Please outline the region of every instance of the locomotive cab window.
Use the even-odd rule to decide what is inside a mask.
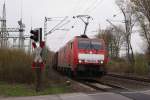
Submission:
[[[81,49],[90,49],[90,41],[79,41],[78,44],[78,48]]]
[[[94,49],[98,50],[102,50],[103,48],[102,44],[99,42],[93,42],[92,40],[91,44],[91,48]]]
[[[102,50],[103,48],[102,44],[100,42],[96,41],[79,41],[78,46],[79,49],[86,49],[90,50],[88,49],[92,50],[93,49],[98,50]]]

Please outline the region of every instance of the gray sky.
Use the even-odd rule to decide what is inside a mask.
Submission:
[[[6,0],[7,21],[7,27],[18,27],[17,22],[21,17],[21,15],[26,26],[26,34],[28,34],[31,28],[31,26],[36,27],[43,27],[44,25],[44,17],[60,17],[69,16],[70,21],[72,22],[62,28],[67,28],[71,30],[69,31],[57,31],[52,34],[48,36],[48,40],[47,44],[49,48],[53,50],[57,50],[60,46],[62,46],[69,40],[74,36],[79,35],[83,32],[83,28],[84,24],[79,20],[73,20],[71,16],[75,16],[79,14],[88,14],[93,17],[94,20],[91,20],[90,24],[88,27],[87,34],[90,36],[94,35],[95,33],[91,31],[96,31],[100,25],[101,28],[104,28],[109,25],[106,21],[106,19],[112,19],[122,20],[122,16],[118,8],[115,4],[115,0]],[[138,35],[134,34],[135,35],[133,39],[132,40],[132,44],[134,45],[135,51],[141,51],[140,46],[142,45],[142,41],[137,41],[138,38],[138,40],[140,39]],[[48,30],[49,30],[57,23],[55,22],[49,22],[48,26]],[[5,0],[1,0],[0,5],[0,11],[2,11],[2,6]],[[113,16],[114,14],[118,14],[118,16],[114,19]],[[73,24],[75,27],[74,29],[70,29]]]

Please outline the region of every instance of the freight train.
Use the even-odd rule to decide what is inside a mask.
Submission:
[[[77,36],[73,39],[74,40],[69,41],[65,46],[58,50],[60,51],[56,52],[52,62],[53,62],[53,68],[66,74],[70,76],[74,76],[91,77],[99,77],[105,75],[106,71],[107,73],[105,66],[107,64],[108,60],[108,52],[107,52],[105,44],[103,39],[91,39],[87,37]]]

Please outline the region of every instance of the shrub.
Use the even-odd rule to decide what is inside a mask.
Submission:
[[[118,60],[114,59],[116,60],[111,60],[107,66],[107,70],[110,72],[123,73],[130,73],[131,71],[131,69],[129,68],[131,68],[127,62],[125,60],[121,59],[116,59]]]
[[[135,57],[135,65],[131,65],[126,61],[122,59],[114,59],[110,61],[107,67],[108,71],[110,72],[123,73],[128,74],[128,73],[132,74],[141,75],[148,75],[150,72],[150,67],[148,63],[148,60],[146,60],[147,58],[145,55],[141,54],[136,54]]]
[[[140,75],[144,75],[149,73],[148,62],[146,61],[146,57],[144,55],[140,54],[136,54],[135,57],[135,62],[134,71],[135,73]]]
[[[33,82],[34,78],[34,76],[32,72],[31,65],[33,60],[31,55],[28,54],[21,50],[13,49],[0,49],[0,80],[3,81],[12,82],[29,83]]]

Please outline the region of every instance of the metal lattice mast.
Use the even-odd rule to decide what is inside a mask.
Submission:
[[[23,49],[24,47],[24,39],[25,41],[24,34],[24,30],[25,26],[22,22],[22,19],[18,21],[19,27],[19,48]]]
[[[6,9],[5,4],[4,2],[2,15],[1,22],[1,38],[2,36],[1,41],[1,47],[7,47],[8,38],[7,38],[9,34],[6,30],[6,26],[7,28],[6,23]]]
[[[18,21],[19,27],[17,28],[7,28],[6,21],[7,21],[6,18],[6,9],[5,2],[3,6],[2,17],[0,19],[1,24],[0,31],[0,47],[3,48],[4,47],[8,47],[8,39],[14,39],[14,38],[19,39],[19,46],[16,46],[20,48],[20,49],[24,49],[25,44],[24,46],[24,40],[27,38],[30,38],[28,37],[26,37],[24,34],[25,28],[25,24],[23,24],[22,19]],[[9,34],[9,32],[19,32],[19,36],[15,37],[11,37]],[[14,41],[13,46],[15,43],[15,39]]]

